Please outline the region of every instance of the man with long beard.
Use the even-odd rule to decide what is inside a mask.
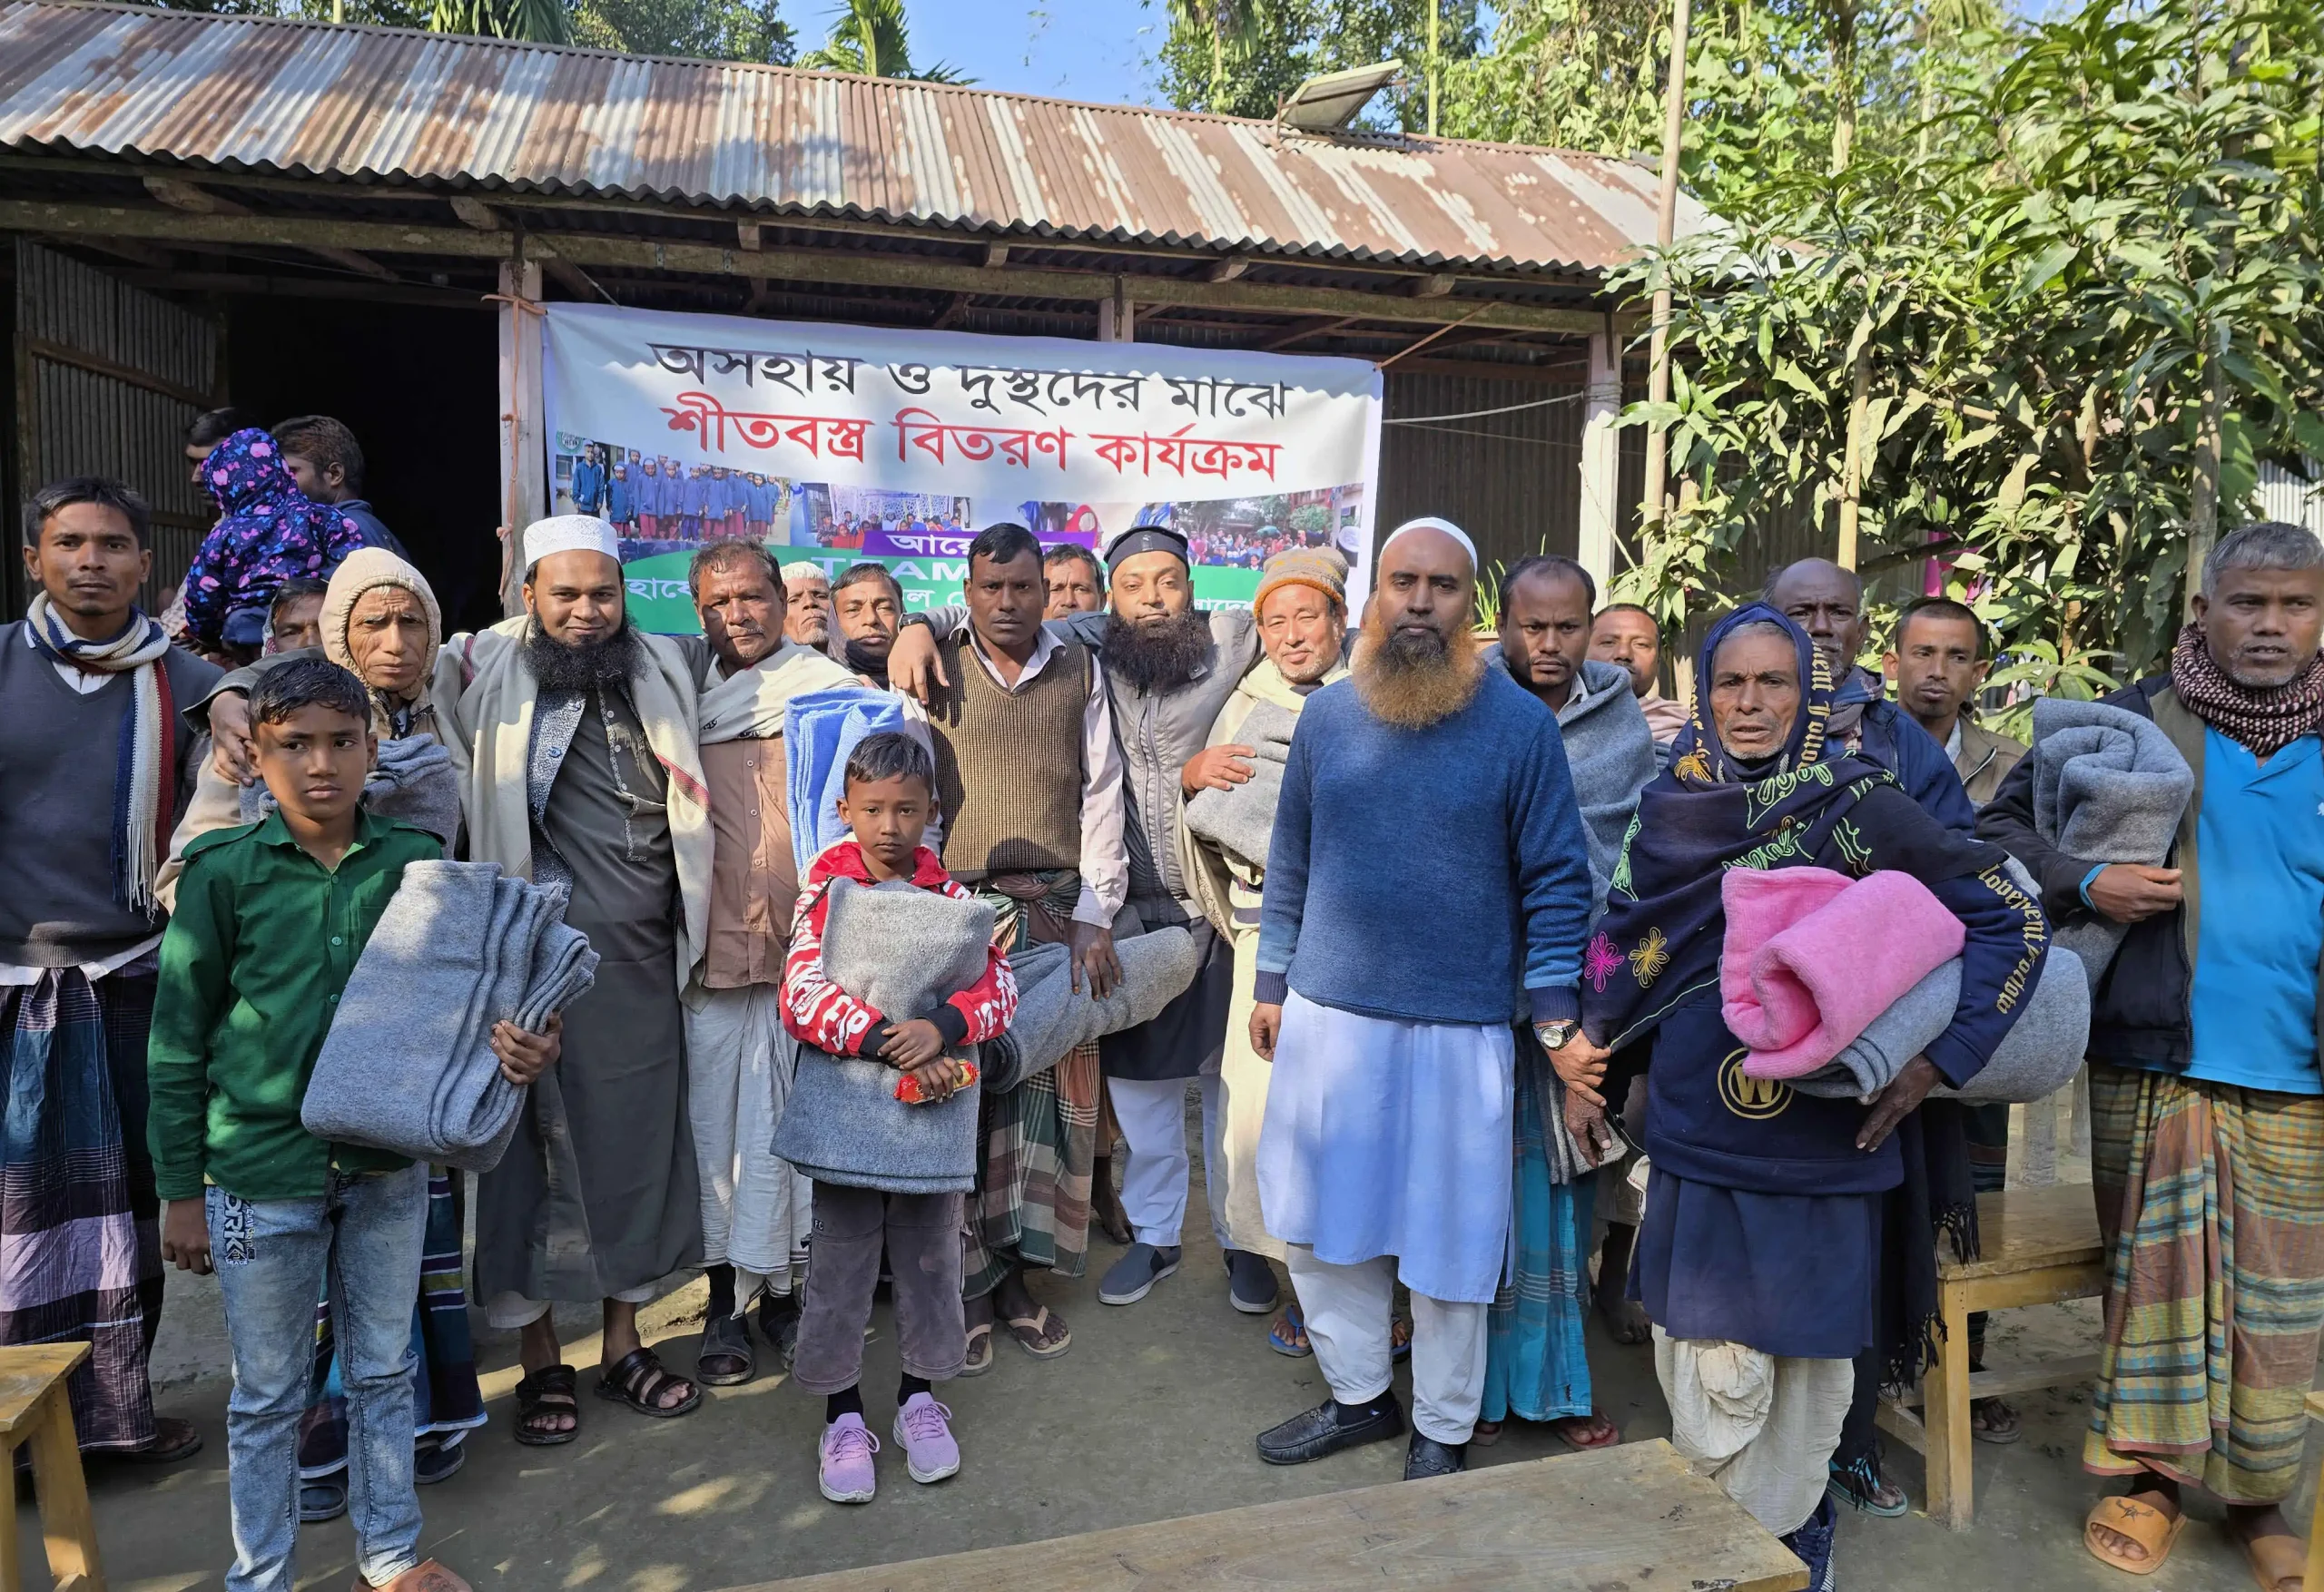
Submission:
[[[1105,672],[1125,774],[1130,905],[1146,929],[1184,925],[1195,938],[1203,958],[1195,982],[1150,1022],[1100,1042],[1108,1096],[1128,1148],[1122,1197],[1137,1240],[1099,1282],[1100,1302],[1132,1304],[1177,1269],[1191,1167],[1183,1121],[1187,1081],[1202,1079],[1206,1183],[1213,1232],[1226,1254],[1236,1297],[1264,1312],[1274,1307],[1275,1285],[1264,1259],[1233,1250],[1226,1230],[1219,1174],[1217,1086],[1232,982],[1232,943],[1216,934],[1194,900],[1178,862],[1177,831],[1181,795],[1201,787],[1209,761],[1228,755],[1205,747],[1220,708],[1260,654],[1249,611],[1203,612],[1194,607],[1188,542],[1172,528],[1137,527],[1114,539],[1107,552],[1110,610],[1053,621],[1057,634],[1097,649]],[[891,653],[891,679],[905,691],[922,695],[921,671],[934,648],[915,630],[916,615]],[[926,618],[940,635],[955,633],[963,619],[960,610],[939,610]]]
[[[585,933],[600,958],[594,989],[566,1011],[567,1040],[559,1071],[537,1087],[505,1159],[478,1181],[475,1279],[492,1326],[521,1330],[517,1441],[537,1446],[573,1441],[579,1423],[574,1369],[563,1364],[550,1306],[556,1302],[603,1302],[603,1361],[597,1392],[655,1418],[680,1416],[699,1406],[699,1389],[667,1371],[638,1336],[635,1312],[662,1278],[703,1258],[697,1171],[686,1099],[684,1026],[679,997],[707,942],[714,841],[697,737],[696,673],[675,642],[638,632],[626,616],[616,537],[606,521],[569,515],[535,523],[523,533],[525,614],[447,642],[438,657],[431,696],[460,781],[471,858],[572,892],[566,919]]]
[[[1387,537],[1352,678],[1310,698],[1290,748],[1268,860],[1250,1041],[1274,1067],[1257,1165],[1266,1226],[1289,1246],[1288,1267],[1331,1398],[1258,1436],[1263,1461],[1297,1464],[1403,1431],[1403,1414],[1391,1390],[1393,1290],[1401,1278],[1413,1295],[1414,1408],[1407,1479],[1462,1470],[1484,1388],[1488,1309],[1502,1271],[1510,1221],[1513,1078],[1512,992],[1526,991],[1534,1043],[1553,1053],[1578,1030],[1580,957],[1592,896],[1587,846],[1554,714],[1534,695],[1484,663],[1470,638],[1476,559],[1468,537],[1446,521],[1410,521]]]

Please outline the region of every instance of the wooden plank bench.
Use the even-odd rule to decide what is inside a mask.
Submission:
[[[1920,1400],[1926,1420],[1914,1414],[1904,1399],[1883,1400],[1879,1425],[1925,1458],[1929,1515],[1954,1529],[1965,1528],[1974,1516],[1971,1400],[2088,1381],[2097,1372],[2098,1353],[2059,1357],[2009,1370],[1969,1371],[1968,1314],[2102,1295],[2108,1269],[2089,1185],[2069,1184],[1979,1195],[1980,1260],[1964,1263],[1953,1258],[1945,1240],[1939,1240],[1939,1295],[1944,1332],[1936,1361],[1925,1376]]]
[[[0,1451],[12,1476],[15,1449],[28,1446],[47,1558],[56,1592],[104,1592],[104,1584],[66,1388],[66,1377],[90,1353],[90,1344],[82,1342],[0,1348]],[[0,1513],[0,1592],[22,1592],[17,1508],[14,1497]]]
[[[1460,1587],[1465,1592],[1604,1592],[1604,1588],[1718,1587],[1727,1592],[1796,1592],[1807,1585],[1806,1567],[1710,1481],[1694,1475],[1666,1441],[1659,1440],[1590,1453],[1488,1468],[1425,1481],[1392,1483],[1058,1538],[785,1580],[736,1592],[984,1592],[1005,1586],[1030,1592],[1212,1592],[1265,1587],[1275,1592],[1341,1592],[1354,1585],[1386,1592]]]

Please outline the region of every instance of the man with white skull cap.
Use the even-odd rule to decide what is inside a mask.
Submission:
[[[697,1173],[686,1105],[684,1030],[679,997],[706,938],[713,841],[697,738],[698,669],[677,642],[639,632],[628,620],[615,529],[596,516],[568,515],[536,522],[523,533],[525,612],[479,633],[449,637],[438,657],[431,694],[459,777],[471,858],[572,892],[567,916],[601,957],[594,989],[567,1012],[567,1044],[556,1078],[536,1087],[506,1159],[478,1182],[476,1285],[493,1326],[522,1329],[517,1440],[536,1446],[571,1442],[580,1424],[574,1369],[562,1363],[550,1309],[555,1302],[601,1302],[605,1336],[598,1393],[655,1418],[684,1414],[700,1404],[699,1389],[666,1371],[636,1335],[635,1311],[660,1279],[703,1259]]]

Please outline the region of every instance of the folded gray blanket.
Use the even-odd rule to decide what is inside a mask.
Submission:
[[[1252,776],[1246,782],[1224,789],[1205,788],[1187,803],[1186,821],[1191,832],[1219,846],[1226,852],[1260,869],[1265,868],[1290,742],[1297,723],[1297,716],[1274,702],[1256,703],[1236,731],[1236,743],[1252,746]]]
[[[2053,945],[2023,1011],[1985,1066],[1961,1090],[1940,1085],[1933,1095],[1978,1104],[2030,1102],[2048,1096],[2072,1078],[2086,1053],[2091,1011],[2090,984],[2074,952]],[[1957,957],[1936,968],[1896,1001],[1827,1066],[1807,1077],[1792,1080],[1792,1087],[1806,1094],[1826,1097],[1862,1097],[1876,1094],[1950,1027],[1959,1004],[1963,964]]]
[[[533,1033],[592,987],[598,958],[583,935],[562,921],[567,892],[505,875],[490,862],[420,861],[409,864],[353,968],[301,1101],[302,1124],[320,1138],[385,1147],[419,1160],[484,1174],[498,1164],[513,1135],[525,1091],[504,1079],[489,1043],[493,1025],[504,1019]]]
[[[377,817],[408,823],[436,836],[449,852],[458,837],[461,816],[458,782],[448,751],[432,735],[418,734],[379,742],[375,764],[365,783],[364,807]],[[238,800],[241,822],[260,821],[276,804],[263,782],[242,787]]]
[[[901,1073],[877,1057],[839,1056],[803,1045],[793,1086],[773,1141],[773,1153],[807,1176],[826,1183],[907,1194],[966,1192],[973,1187],[978,1158],[979,1087],[961,1090],[942,1102],[907,1106],[894,1097]],[[822,941],[824,972],[848,994],[896,1021],[922,1017],[977,981],[983,972],[993,931],[993,910],[985,903],[954,899],[899,881],[867,888],[843,878],[832,885]]]
[[[2166,732],[2152,721],[2127,710],[2096,703],[2043,698],[2034,704],[2032,750],[2034,821],[2041,837],[2068,855],[2089,862],[2159,865],[2167,858],[2194,787],[2194,774]],[[2105,974],[2128,927],[2089,915],[2053,928],[2053,944],[2076,952],[2093,989]]]
[[[1182,927],[1164,927],[1117,940],[1115,948],[1122,968],[1123,978],[1102,1001],[1087,988],[1073,990],[1070,948],[1059,943],[1037,943],[1011,955],[1009,960],[1019,986],[1015,1022],[1002,1039],[987,1047],[986,1086],[1000,1092],[1051,1067],[1078,1046],[1150,1020],[1194,981],[1200,961],[1192,936]]]

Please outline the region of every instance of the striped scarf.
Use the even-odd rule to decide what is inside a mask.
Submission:
[[[176,711],[166,670],[160,665],[172,645],[162,625],[136,610],[123,633],[104,642],[79,638],[63,624],[44,592],[34,595],[26,613],[34,644],[52,659],[87,673],[132,673],[133,696],[123,718],[115,759],[112,850],[114,899],[119,904],[152,914],[159,909],[153,892],[160,860],[168,856],[172,815],[165,795],[176,783],[174,725]]]
[[[2191,622],[2181,630],[2170,657],[2172,684],[2181,702],[2205,722],[2245,746],[2258,757],[2266,758],[2298,739],[2324,728],[2324,652],[2310,659],[2300,673],[2280,686],[2254,688],[2238,683],[2220,664],[2207,647],[2200,625]]]

